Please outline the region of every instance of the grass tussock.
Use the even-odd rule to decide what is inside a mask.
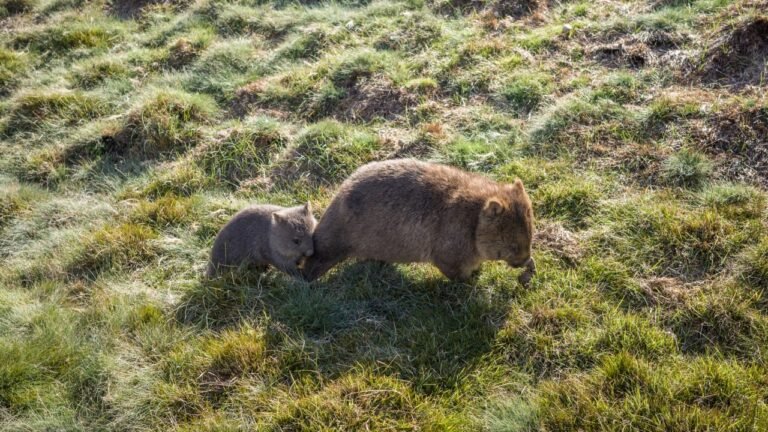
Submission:
[[[157,233],[150,228],[131,223],[124,223],[116,225],[103,227],[94,231],[83,239],[82,249],[68,265],[68,271],[73,274],[88,277],[93,277],[105,270],[134,269],[150,261],[156,254],[156,249],[152,242],[159,237]]]
[[[109,112],[109,104],[97,97],[79,92],[58,91],[46,92],[41,91],[22,94],[13,101],[8,120],[4,127],[4,133],[10,135],[20,132],[31,131],[48,126],[72,126],[96,119]]]
[[[112,134],[113,147],[107,150],[143,158],[151,158],[174,153],[180,153],[201,141],[203,136],[200,126],[213,120],[216,113],[216,105],[207,97],[180,92],[158,91],[135,107],[126,117],[120,129]]]
[[[288,139],[280,129],[279,124],[266,118],[262,118],[251,121],[237,124],[221,133],[214,142],[202,149],[196,157],[197,163],[203,171],[220,182],[226,182],[236,186],[242,181],[252,177],[264,174],[277,153],[287,145]]]
[[[0,48],[0,89],[0,93],[6,94],[17,85],[20,78],[27,67],[28,60],[23,54],[10,50],[4,48]]]
[[[289,155],[289,159],[283,162],[285,169],[292,175],[294,180],[298,180],[309,175],[308,181],[323,184],[331,184],[340,182],[356,168],[361,165],[375,159],[382,146],[381,140],[376,136],[366,131],[344,125],[335,121],[323,121],[306,128],[297,139]]]

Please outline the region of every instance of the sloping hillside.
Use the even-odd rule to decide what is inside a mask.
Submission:
[[[768,431],[768,3],[764,0],[405,0],[401,1],[175,0],[0,0],[0,430],[209,431],[421,430],[484,431],[666,430]],[[239,209],[255,201],[291,205],[310,200],[320,216],[340,181],[366,161],[407,156],[451,164],[504,181],[522,178],[534,203],[538,231],[534,247],[539,273],[528,290],[516,283],[519,270],[488,262],[472,284],[450,283],[432,266],[347,262],[311,286],[274,271],[209,281],[200,278],[216,231]]]

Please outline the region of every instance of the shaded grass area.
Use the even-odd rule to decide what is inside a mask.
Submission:
[[[768,428],[768,357],[768,199],[762,174],[768,173],[765,82],[759,79],[765,56],[762,2],[720,0],[567,2],[529,1],[149,2],[14,1],[0,1],[0,18],[9,30],[0,34],[0,354],[0,430],[484,430],[760,430]],[[539,271],[528,290],[516,283],[519,270],[489,262],[471,283],[451,283],[430,265],[347,261],[311,285],[274,271],[239,271],[211,281],[201,277],[215,234],[237,210],[259,201],[291,206],[309,200],[320,217],[340,182],[365,162],[407,156],[450,164],[506,182],[522,179],[532,198],[538,227],[533,249]],[[723,77],[719,63],[747,68]]]

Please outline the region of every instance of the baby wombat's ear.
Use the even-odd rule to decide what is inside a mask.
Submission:
[[[504,210],[504,206],[500,200],[496,198],[489,198],[486,202],[483,209],[483,214],[490,217],[497,216],[502,214]]]
[[[273,212],[272,214],[272,218],[276,223],[280,223],[281,224],[286,222],[287,220],[286,216],[283,215],[279,212]]]
[[[312,214],[312,209],[311,204],[309,201],[304,204],[303,209],[306,214]]]

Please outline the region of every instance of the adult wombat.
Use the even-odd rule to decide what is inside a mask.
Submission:
[[[243,265],[265,266],[270,264],[287,273],[299,276],[297,263],[314,252],[312,234],[317,223],[311,211],[310,204],[308,203],[302,206],[287,208],[271,205],[258,205],[247,208],[237,213],[219,232],[214,243],[207,272],[208,277],[216,276],[218,269]]]
[[[311,281],[322,275],[339,262],[349,257],[395,262],[431,262],[450,279],[466,280],[485,260],[503,260],[513,267],[526,267],[519,279],[525,286],[535,272],[535,264],[531,256],[533,217],[531,202],[520,179],[513,184],[500,184],[480,175],[468,173],[452,167],[406,159],[370,163],[361,167],[344,182],[323,216],[314,233],[315,254],[307,259],[303,272],[306,279]]]

